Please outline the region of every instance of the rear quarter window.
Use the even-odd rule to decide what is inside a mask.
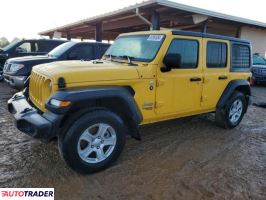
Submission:
[[[232,48],[231,63],[231,67],[233,71],[245,71],[250,69],[251,65],[251,54],[250,47],[249,45],[241,44],[232,44]]]

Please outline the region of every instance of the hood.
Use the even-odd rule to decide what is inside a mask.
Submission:
[[[55,82],[57,82],[58,78],[63,77],[67,83],[76,83],[89,82],[100,81],[121,80],[138,79],[139,75],[137,70],[135,66],[129,66],[125,64],[114,62],[110,62],[102,61],[104,62],[82,61],[62,61],[60,62],[56,62],[45,64],[34,66],[33,71],[41,73],[50,78]]]
[[[47,56],[49,55],[46,55],[42,56],[31,56],[19,57],[8,59],[8,63],[12,63],[25,64],[40,64],[51,61],[56,60],[56,58],[52,57]]]

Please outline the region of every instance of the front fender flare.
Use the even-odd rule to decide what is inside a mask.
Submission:
[[[47,102],[45,106],[47,110],[56,113],[61,114],[65,114],[72,110],[77,106],[84,104],[90,101],[97,100],[102,100],[107,99],[111,101],[114,100],[118,100],[123,104],[124,112],[126,112],[130,119],[130,126],[132,138],[133,137],[140,140],[140,136],[139,132],[138,127],[143,120],[142,115],[134,99],[132,94],[126,87],[116,86],[111,87],[97,87],[85,89],[73,90],[62,90],[55,93]],[[58,108],[51,105],[49,103],[52,98],[62,101],[71,101],[71,106],[64,108]]]

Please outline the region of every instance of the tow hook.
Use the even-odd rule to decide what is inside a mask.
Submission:
[[[26,108],[20,113],[23,114],[24,114],[33,110],[32,108]]]
[[[13,97],[13,100],[16,100],[20,98],[21,96],[19,94],[15,94]]]

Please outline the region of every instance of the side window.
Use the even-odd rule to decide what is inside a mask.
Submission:
[[[35,42],[33,43],[34,47],[34,52],[39,52],[39,46],[37,42]]]
[[[72,59],[85,60],[89,60],[94,59],[94,57],[93,46],[91,45],[79,45],[75,47],[69,54],[69,58]]]
[[[109,47],[108,45],[102,45],[101,48],[100,53],[100,57],[102,57],[105,52],[106,52]]]
[[[241,44],[233,44],[232,47],[232,68],[235,69],[246,69],[250,68],[251,63],[250,58],[250,50],[249,46]]]
[[[227,61],[227,44],[225,43],[219,42],[215,42],[209,41],[207,44],[207,67],[210,68],[222,68],[226,67]]]
[[[29,53],[32,51],[31,47],[31,43],[29,42],[25,42],[23,43],[18,47],[16,48],[20,51],[18,52],[25,53]]]
[[[38,51],[41,52],[47,52],[47,53],[54,49],[56,47],[60,45],[61,44],[63,43],[61,43],[56,41],[46,40],[40,40],[42,41],[38,41],[38,48],[39,46]]]
[[[171,43],[169,48],[167,54],[176,54],[180,56],[180,67],[178,68],[184,69],[197,68],[198,64],[198,54],[199,44],[197,40],[176,39],[175,39],[171,42]]]

